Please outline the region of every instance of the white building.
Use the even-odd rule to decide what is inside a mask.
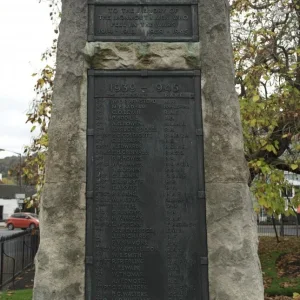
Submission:
[[[0,197],[0,219],[2,220],[6,220],[10,215],[14,213],[15,209],[19,207],[17,199],[1,199]]]
[[[298,174],[293,173],[285,171],[284,174],[286,179],[289,183],[291,185],[291,189],[287,190],[287,196],[291,198],[293,198],[294,197],[296,192],[300,190],[300,175]]]
[[[5,220],[12,214],[14,213],[15,209],[21,207],[19,206],[24,206],[19,202],[22,202],[20,198],[17,197],[22,195],[23,198],[27,197],[31,197],[32,195],[36,193],[35,187],[31,186],[10,185],[6,185],[2,183],[1,185],[0,183],[0,221]],[[2,176],[0,173],[0,181],[1,183],[1,178]]]

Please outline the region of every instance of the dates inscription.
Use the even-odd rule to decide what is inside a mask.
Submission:
[[[199,250],[197,230],[199,205],[197,199],[198,184],[197,179],[197,150],[195,120],[196,113],[195,82],[192,76],[150,76],[146,77],[134,76],[113,76],[109,77],[95,76],[94,81],[94,172],[95,176],[94,195],[94,275],[95,281],[94,300],[125,300],[129,299],[150,300],[154,299],[171,300],[193,300],[200,299],[197,288],[199,278],[197,262],[197,255]]]
[[[156,5],[150,4],[144,5],[137,3],[132,5],[128,4],[124,5],[120,4],[95,4],[90,12],[90,23],[94,25],[90,27],[90,35],[95,40],[111,40],[115,41],[120,40],[145,40],[149,41],[162,40],[172,41],[181,40],[198,40],[197,4],[185,4],[175,5],[170,2],[171,5]]]

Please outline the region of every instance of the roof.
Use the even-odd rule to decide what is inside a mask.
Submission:
[[[36,193],[36,189],[35,186],[23,186],[21,187],[17,185],[5,185],[1,184],[0,187],[0,198],[5,199],[15,199],[15,194],[25,194],[25,197],[29,197],[35,194]]]

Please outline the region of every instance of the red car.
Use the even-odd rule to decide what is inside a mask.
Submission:
[[[36,214],[28,213],[13,213],[6,221],[6,226],[9,230],[13,230],[15,228],[20,228],[24,229],[29,228],[33,229],[39,227],[39,222],[38,217]]]

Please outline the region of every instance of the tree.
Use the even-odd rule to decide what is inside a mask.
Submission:
[[[233,0],[231,8],[232,36],[236,73],[236,84],[239,95],[245,147],[245,156],[249,166],[250,176],[249,182],[260,205],[265,207],[269,212],[278,214],[285,212],[284,192],[289,185],[284,177],[284,170],[300,174],[300,137],[299,133],[300,127],[300,0]],[[292,212],[299,203],[299,195],[291,199],[287,214]]]
[[[48,127],[51,115],[52,99],[52,93],[53,81],[55,73],[55,69],[46,64],[46,67],[42,70],[34,88],[37,96],[32,105],[31,111],[27,115],[27,122],[31,122],[33,125],[30,131],[40,130],[39,134],[33,140],[31,145],[25,148],[25,152],[27,155],[25,162],[25,166],[23,169],[23,173],[30,179],[36,181],[38,195],[42,188],[44,180],[44,169],[46,156],[48,145]],[[32,74],[35,76],[38,74]]]
[[[52,46],[42,54],[42,60],[48,62],[44,68],[39,72],[31,75],[37,77],[37,80],[33,90],[36,92],[36,97],[33,101],[27,115],[27,122],[33,123],[32,124],[31,132],[35,131],[39,131],[37,137],[33,139],[31,145],[25,147],[26,158],[24,167],[23,168],[23,176],[31,182],[35,183],[37,187],[37,196],[39,198],[44,182],[44,172],[45,162],[48,146],[48,127],[51,115],[53,82],[55,74],[55,60],[57,44],[57,39],[55,38],[52,42]],[[49,3],[50,11],[49,15],[53,23],[55,34],[58,34],[58,28],[60,17],[60,12],[61,0],[43,0]]]
[[[17,184],[19,180],[18,181],[19,176],[18,173],[16,173],[12,174],[11,170],[15,169],[19,169],[20,164],[20,160],[19,157],[15,156],[10,156],[12,157],[6,157],[2,159],[0,159],[0,172],[3,176],[3,180],[2,180],[4,184]]]

